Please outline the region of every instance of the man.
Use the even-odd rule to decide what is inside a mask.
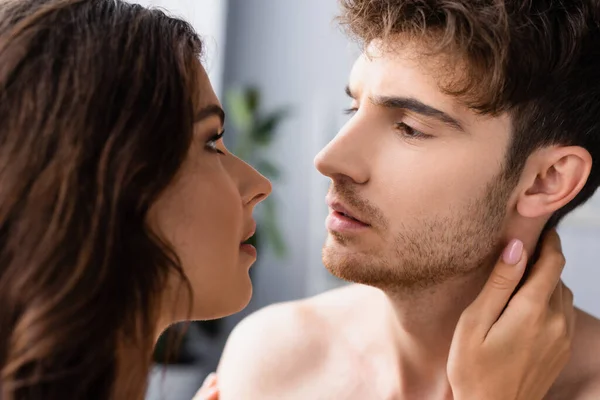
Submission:
[[[365,48],[352,70],[347,91],[351,99],[351,119],[315,160],[316,168],[333,181],[327,199],[330,211],[327,221],[328,236],[322,253],[325,266],[336,276],[357,284],[302,301],[269,307],[247,318],[232,334],[218,371],[222,394],[235,393],[239,399],[452,399],[447,372],[450,345],[459,316],[478,294],[507,241],[515,236],[524,243],[527,254],[534,254],[541,234],[558,223],[565,215],[591,197],[600,183],[600,62],[600,3],[592,0],[555,1],[389,0],[343,0],[341,21]],[[578,310],[571,359],[548,393],[546,399],[600,399],[600,321]]]

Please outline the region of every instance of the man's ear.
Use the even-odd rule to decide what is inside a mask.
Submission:
[[[592,158],[589,152],[583,148],[578,146],[561,147],[554,146],[540,149],[534,152],[528,159],[521,177],[521,188],[516,204],[518,213],[523,217],[534,218],[551,215],[574,199],[584,186],[589,176],[592,165]]]

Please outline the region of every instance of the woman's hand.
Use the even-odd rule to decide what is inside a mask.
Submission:
[[[521,288],[511,297],[523,275],[527,264],[527,255],[521,242],[514,241],[508,246],[477,299],[463,312],[454,334],[447,367],[448,378],[456,400],[542,400],[570,357],[570,348],[574,327],[575,317],[572,292],[559,280],[565,263],[558,234],[553,230],[544,238],[539,261],[532,268],[531,273]]]
[[[212,373],[208,375],[199,391],[196,394],[192,400],[219,400],[219,393],[217,385],[217,378],[216,374]]]

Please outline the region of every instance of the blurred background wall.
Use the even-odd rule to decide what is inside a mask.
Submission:
[[[330,140],[345,121],[341,110],[349,105],[343,90],[352,64],[358,53],[358,48],[347,40],[333,20],[337,11],[337,0],[147,0],[140,3],[162,7],[190,21],[209,45],[205,63],[215,90],[229,112],[226,99],[228,91],[253,86],[259,91],[262,111],[286,107],[291,113],[277,125],[272,143],[263,152],[280,171],[281,178],[275,182],[273,196],[276,205],[278,226],[287,250],[285,257],[278,257],[269,242],[261,244],[259,259],[253,268],[254,296],[250,306],[240,314],[225,319],[210,328],[211,334],[207,336],[201,326],[191,329],[196,335],[190,346],[201,356],[204,374],[214,369],[226,338],[233,326],[247,314],[272,303],[297,299],[316,294],[341,284],[322,267],[320,252],[325,235],[324,222],[327,211],[324,199],[329,182],[315,171],[312,161],[317,152]],[[567,260],[564,279],[574,292],[576,305],[600,318],[600,197],[596,197],[564,222],[560,229]],[[227,146],[236,146],[235,127],[228,126]],[[173,393],[165,398],[174,399]]]

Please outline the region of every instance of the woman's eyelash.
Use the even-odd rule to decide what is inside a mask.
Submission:
[[[211,151],[224,155],[225,153],[219,149],[218,149],[216,145],[219,140],[223,137],[224,131],[221,132],[216,134],[209,138],[206,143],[206,147]]]
[[[343,113],[347,115],[351,115],[355,113],[357,110],[357,108],[348,108],[343,110]]]

